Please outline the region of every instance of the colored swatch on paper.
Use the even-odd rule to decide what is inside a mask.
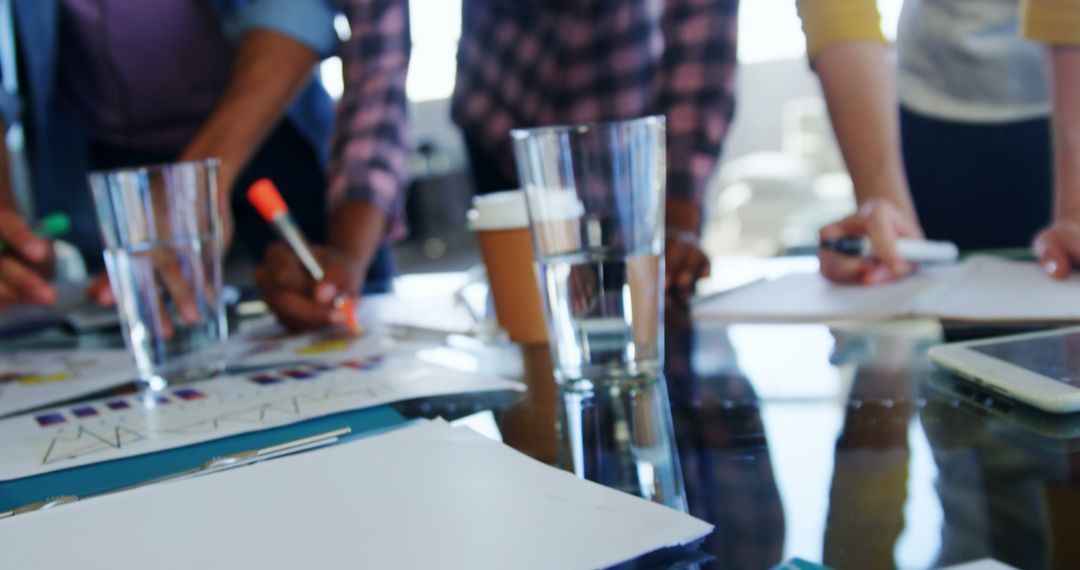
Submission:
[[[35,418],[41,427],[48,427],[66,423],[66,418],[58,412],[49,413],[40,415]]]
[[[163,396],[159,396],[156,400],[156,404],[163,405],[170,404],[171,400]]]
[[[173,395],[182,399],[185,401],[191,401],[206,398],[205,394],[197,390],[189,388],[184,388],[173,392]]]
[[[297,368],[278,371],[273,374],[263,374],[247,377],[248,381],[264,386],[292,380],[305,381],[314,379],[325,373],[329,373],[345,369],[352,369],[358,371],[369,371],[379,368],[385,360],[385,355],[376,355],[363,359],[355,359],[343,361],[337,364],[316,363]]]
[[[116,400],[105,403],[110,410],[117,411],[126,409],[130,409],[131,405],[127,402],[122,400]]]
[[[385,359],[386,357],[379,355],[360,360],[351,360],[342,362],[341,365],[345,367],[363,371],[369,371],[379,368]]]
[[[98,416],[99,414],[95,408],[88,406],[81,407],[72,409],[73,415],[77,418],[84,418]]]

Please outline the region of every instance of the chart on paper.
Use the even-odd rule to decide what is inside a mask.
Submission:
[[[26,410],[91,394],[130,382],[134,376],[134,369],[130,358],[123,350],[69,350],[26,351],[0,355],[0,417]]]
[[[0,456],[6,457],[0,468],[0,480],[8,480],[82,465],[153,452],[292,423],[316,417],[413,398],[453,393],[521,389],[521,384],[494,377],[463,373],[400,355],[371,354],[363,357],[298,365],[242,376],[224,377],[159,392],[104,399],[57,408],[0,421]]]

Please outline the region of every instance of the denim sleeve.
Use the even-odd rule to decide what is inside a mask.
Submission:
[[[238,39],[251,29],[269,29],[289,36],[309,46],[322,57],[333,55],[340,41],[334,29],[334,19],[337,11],[331,0],[255,0],[244,4],[226,20],[226,30],[232,38]]]

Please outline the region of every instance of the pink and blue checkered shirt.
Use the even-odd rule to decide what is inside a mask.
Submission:
[[[715,165],[733,112],[738,0],[464,0],[456,84],[452,107],[454,121],[495,155],[506,175],[516,179],[509,129],[544,125],[591,122],[663,114],[667,116],[668,196],[701,202],[707,180]],[[338,128],[332,144],[330,203],[358,199],[376,204],[392,220],[389,238],[399,237],[405,232],[402,217],[409,153],[405,84],[410,45],[407,0],[345,0],[344,7],[352,26],[352,36],[342,47],[346,90],[338,109]]]
[[[351,37],[340,47],[345,87],[337,112],[337,126],[331,144],[330,183],[328,200],[331,207],[344,201],[359,201],[375,204],[389,220],[387,239],[392,240],[405,236],[404,210],[411,146],[407,113],[406,79],[411,46],[407,0],[344,0],[343,8],[351,26]]]
[[[509,129],[548,125],[587,123],[660,114],[667,116],[668,196],[701,202],[707,180],[715,165],[733,112],[738,0],[465,0],[452,114],[456,123],[496,158],[505,175],[516,180]]]

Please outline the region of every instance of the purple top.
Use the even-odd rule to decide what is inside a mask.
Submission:
[[[191,140],[212,111],[228,82],[234,51],[210,6],[199,0],[62,0],[60,14],[60,40],[57,95],[61,104],[83,123],[90,139],[135,150],[170,152],[180,152]]]

